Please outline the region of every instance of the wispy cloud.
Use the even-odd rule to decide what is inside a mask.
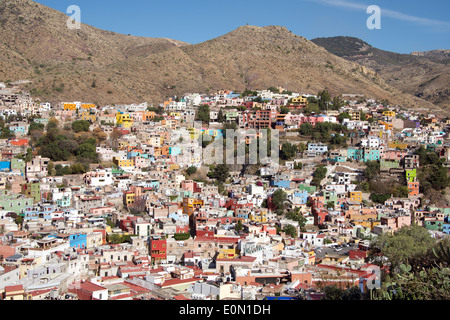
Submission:
[[[380,6],[381,12],[382,17],[389,17],[395,19],[406,21],[416,24],[427,26],[441,27],[445,27],[450,29],[450,22],[426,18],[419,17],[415,16],[392,10],[386,9]],[[302,0],[305,1],[317,3],[324,5],[332,6],[362,11],[366,11],[369,5],[370,4],[365,4],[357,3],[341,0]],[[376,4],[375,2],[371,4]]]

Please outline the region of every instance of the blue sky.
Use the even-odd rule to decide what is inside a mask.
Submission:
[[[194,44],[214,38],[229,32],[242,25],[248,24],[257,26],[278,25],[284,26],[295,34],[311,39],[316,37],[351,36],[359,38],[380,49],[401,53],[439,49],[450,49],[450,1],[446,0],[327,0],[257,0],[231,0],[227,1],[209,0],[169,0],[163,1],[141,0],[36,0],[40,3],[65,13],[70,5],[78,5],[81,11],[81,22],[106,30],[138,36],[171,38]],[[368,30],[366,23],[370,15],[365,11],[369,5],[377,5],[381,10],[381,29]]]

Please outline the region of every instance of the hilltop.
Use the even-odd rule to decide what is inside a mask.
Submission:
[[[450,82],[450,50],[436,50],[424,52],[413,52],[410,54],[401,54],[382,50],[374,47],[362,40],[357,38],[339,36],[341,37],[320,38],[312,39],[311,41],[324,48],[331,53],[348,60],[375,70],[388,84],[406,93],[419,97],[432,103],[440,106],[448,111],[450,108],[450,89],[448,85]]]

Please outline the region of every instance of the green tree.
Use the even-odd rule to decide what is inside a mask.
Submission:
[[[394,195],[396,197],[407,198],[409,194],[409,190],[407,186],[399,186],[396,190],[395,188]]]
[[[89,130],[90,125],[89,121],[85,120],[75,120],[77,121],[72,122],[72,128],[75,132],[79,132],[83,131],[88,132]]]
[[[371,296],[373,300],[450,300],[450,269],[441,265],[431,267],[414,269],[411,265],[401,264],[397,273],[382,274],[385,279],[379,289],[371,290]]]
[[[297,146],[288,142],[286,142],[282,144],[280,155],[283,160],[290,160],[294,158],[296,156],[297,152]]]
[[[212,172],[212,173],[211,177],[217,179],[218,182],[220,182],[224,183],[227,179],[229,175],[229,166],[225,164],[220,164],[216,166],[215,166]]]
[[[331,101],[331,99],[330,95],[326,89],[322,90],[324,91],[318,93],[319,101],[319,109],[322,110],[327,110]]]
[[[300,126],[300,131],[301,135],[307,136],[311,136],[312,135],[314,131],[314,127],[309,123],[302,123]]]
[[[41,131],[43,132],[45,127],[44,124],[35,122],[34,121],[30,123],[28,133],[30,135],[32,131],[37,130],[37,131]]]
[[[186,169],[186,173],[189,175],[195,174],[197,171],[197,167],[193,166],[191,166]]]
[[[384,204],[386,200],[388,200],[390,198],[390,194],[382,194],[372,193],[369,198],[374,202]]]
[[[227,120],[226,119],[223,113],[222,109],[221,108],[218,113],[218,117],[217,121],[220,123],[223,123]]]
[[[236,227],[235,228],[237,232],[241,232],[243,229],[243,225],[242,220],[238,220],[236,224]]]
[[[285,232],[285,233],[293,238],[296,238],[298,234],[297,229],[296,230],[295,226],[288,224],[283,228],[283,232]]]
[[[380,174],[380,163],[377,161],[367,161],[366,163],[366,167],[364,170],[364,175],[369,182],[371,181]]]
[[[327,172],[327,168],[323,165],[318,165],[313,173],[313,178],[311,184],[312,185],[316,186],[320,186],[321,181],[326,177]]]
[[[344,113],[340,113],[338,116],[338,119],[340,123],[342,123],[344,119],[351,119],[351,117],[349,113],[345,112],[342,112]]]
[[[447,170],[448,169],[441,165],[434,165],[431,173],[428,179],[428,181],[435,190],[442,190],[446,188],[449,184],[449,180]]]
[[[51,161],[50,160],[47,166],[48,176],[53,176],[55,173],[54,167],[54,163]]]
[[[296,210],[288,212],[286,215],[287,218],[291,220],[295,221],[298,223],[298,227],[302,230],[304,230],[304,228],[307,222],[307,218],[306,218],[301,214],[300,214],[298,209],[296,209]]]
[[[410,226],[404,226],[393,234],[388,233],[384,233],[378,236],[374,242],[372,243],[370,253],[371,257],[384,256],[386,257],[391,271],[396,272],[401,264],[409,264],[415,266],[417,265],[417,261],[421,261],[422,258],[428,254],[429,250],[434,246],[435,241],[427,230],[420,226],[412,225]]]
[[[209,105],[202,105],[198,107],[196,118],[196,121],[200,121],[203,123],[209,124],[210,120],[210,109]]]
[[[282,106],[281,108],[280,106],[280,113],[283,114],[288,114],[290,111],[291,110],[287,107]]]
[[[273,193],[272,198],[272,202],[278,214],[279,213],[284,213],[285,206],[285,202],[287,199],[287,195],[285,191],[281,189],[278,189]]]

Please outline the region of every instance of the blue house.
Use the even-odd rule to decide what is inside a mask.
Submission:
[[[300,204],[306,204],[309,196],[307,191],[305,190],[304,190],[300,192],[295,192],[294,195],[295,198],[300,198]]]
[[[173,147],[169,147],[169,154],[172,156],[180,155],[181,153],[181,148],[176,146],[171,146]]]
[[[378,161],[380,158],[380,153],[379,149],[365,149],[364,152],[364,162],[371,161]]]
[[[127,159],[132,159],[134,157],[139,156],[142,154],[138,151],[134,150],[127,152]]]
[[[40,218],[46,219],[47,220],[51,220],[53,217],[52,213],[56,211],[56,205],[49,205],[45,204],[47,205],[39,205],[31,207],[26,207],[24,210],[24,220],[36,220]]]
[[[148,184],[147,182],[147,186],[158,190],[160,186],[160,182],[157,180],[154,180],[150,181]]]
[[[28,133],[28,129],[29,125],[27,124],[18,124],[16,125],[11,125],[9,128],[11,133],[24,135]]]
[[[9,161],[0,161],[0,172],[7,172],[11,171],[11,162]]]
[[[353,160],[358,161],[362,159],[363,157],[363,151],[361,149],[357,148],[348,148],[347,153],[347,157]]]
[[[57,200],[56,203],[58,207],[70,207],[71,205],[71,198],[67,196],[63,196],[62,198]]]
[[[248,219],[249,216],[247,212],[238,212],[240,213],[236,213],[236,217],[241,218]]]
[[[71,248],[86,248],[87,244],[87,236],[86,234],[82,234],[79,233],[75,234],[71,234],[69,237],[69,244]]]
[[[288,180],[271,180],[270,184],[271,186],[275,186],[279,188],[289,188],[290,184],[290,181]]]
[[[448,234],[450,234],[450,224],[446,223],[445,222],[442,226],[442,232]]]

